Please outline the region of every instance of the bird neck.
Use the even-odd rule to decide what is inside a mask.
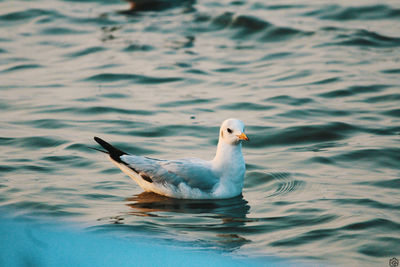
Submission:
[[[220,138],[218,144],[216,154],[213,160],[213,164],[215,168],[227,168],[234,163],[240,163],[238,164],[244,163],[244,161],[241,148],[241,143],[237,144],[229,144],[225,142]]]
[[[212,162],[212,168],[216,175],[220,177],[220,181],[212,194],[222,198],[227,198],[239,195],[242,191],[244,180],[245,164],[241,149],[241,144],[228,144],[220,139],[217,147],[217,151],[215,157]]]

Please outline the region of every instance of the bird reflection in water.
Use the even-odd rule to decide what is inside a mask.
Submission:
[[[247,201],[241,195],[237,197],[229,199],[209,200],[199,200],[177,199],[171,198],[148,192],[144,192],[126,199],[129,203],[128,206],[132,208],[130,215],[149,217],[154,217],[171,218],[184,215],[185,219],[181,223],[174,221],[173,228],[189,232],[196,232],[196,237],[199,233],[205,233],[207,237],[205,241],[205,235],[199,238],[212,246],[216,246],[225,250],[232,251],[251,241],[241,236],[242,233],[246,233],[246,223],[254,221],[246,216],[249,212],[250,208]]]
[[[227,199],[201,200],[180,199],[170,198],[150,192],[143,192],[126,199],[126,200],[134,202],[127,205],[136,210],[135,214],[145,216],[155,216],[148,213],[153,212],[169,212],[191,214],[202,214],[207,213],[216,215],[224,220],[231,220],[240,221],[241,219],[245,219],[250,209],[247,201],[243,199],[243,196]]]

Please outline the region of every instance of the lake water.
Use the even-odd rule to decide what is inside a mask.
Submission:
[[[127,13],[128,3],[100,0],[74,1],[33,1],[0,1],[0,207],[11,218],[32,223],[55,222],[60,225],[73,225],[82,231],[129,240],[148,237],[161,244],[173,244],[196,251],[213,251],[234,257],[265,259],[272,256],[310,264],[388,266],[389,259],[400,255],[400,1],[311,1],[213,0],[171,1]],[[230,117],[240,118],[246,125],[246,131],[251,140],[242,147],[247,167],[243,197],[214,201],[194,201],[170,199],[146,193],[101,154],[86,148],[94,145],[93,136],[99,136],[130,153],[168,159],[195,157],[210,159],[214,156],[220,123]]]

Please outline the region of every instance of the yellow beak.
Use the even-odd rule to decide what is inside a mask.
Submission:
[[[249,139],[246,135],[245,133],[240,133],[242,134],[236,136],[240,139],[238,140],[244,140],[249,141]]]

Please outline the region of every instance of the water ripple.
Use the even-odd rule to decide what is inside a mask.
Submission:
[[[319,96],[328,98],[333,97],[344,97],[353,96],[359,94],[369,93],[380,92],[384,90],[385,89],[390,87],[389,85],[375,84],[377,85],[357,86],[351,86],[345,89],[335,90],[325,93],[320,94]]]
[[[378,219],[374,219],[357,223],[353,223],[345,226],[340,229],[352,231],[359,231],[377,227],[381,229],[382,230],[395,231],[400,229],[400,224],[398,223],[393,222],[389,220],[380,218],[376,218]]]
[[[283,129],[277,129],[269,130],[267,135],[261,136],[257,135],[254,139],[254,142],[248,145],[259,147],[285,145],[304,144],[311,143],[333,141],[343,139],[349,134],[359,129],[355,126],[340,122],[335,122],[319,125],[312,125],[296,126],[290,127]]]
[[[33,136],[31,137],[18,137],[14,138],[6,137],[0,137],[0,145],[4,146],[7,145],[7,146],[11,145],[20,147],[31,148],[38,148],[55,147],[67,143],[67,141],[62,139],[58,137],[42,136]]]
[[[325,7],[321,9],[312,11],[303,15],[310,16],[317,16],[321,19],[334,20],[377,20],[395,18],[400,18],[400,9],[396,9],[390,6],[381,4],[379,5],[362,6],[354,7],[344,7],[337,5],[332,5]]]
[[[400,178],[396,179],[393,179],[381,181],[371,182],[360,182],[360,184],[362,184],[374,186],[383,188],[396,189],[400,189]]]
[[[66,57],[68,57],[72,58],[84,56],[95,53],[100,52],[106,50],[104,47],[95,46],[93,47],[85,48],[85,49],[75,52],[67,54]]]
[[[393,47],[400,47],[400,38],[387,36],[374,32],[366,30],[358,30],[348,34],[344,34],[338,35],[337,39],[342,40],[337,42],[332,43],[331,45],[340,45],[346,46],[369,47],[382,48]]]
[[[283,41],[292,38],[303,36],[309,36],[313,34],[312,32],[307,32],[297,29],[286,27],[279,27],[259,18],[253,16],[243,15],[236,15],[231,12],[226,12],[222,14],[213,18],[205,16],[201,16],[197,17],[197,21],[200,22],[211,21],[211,29],[216,30],[231,29],[236,31],[232,37],[236,39],[247,38],[251,35],[261,33],[265,33],[260,37],[255,37],[259,40],[263,42],[272,42]]]
[[[75,29],[74,28],[64,27],[50,27],[42,29],[41,34],[46,35],[74,35],[90,33],[88,31]]]
[[[44,66],[37,64],[19,64],[21,65],[14,66],[6,69],[0,72],[6,73],[4,72],[11,72],[24,70],[29,69],[34,69],[41,68]]]
[[[345,163],[350,161],[355,162],[364,162],[365,164],[369,164],[373,163],[374,166],[379,167],[389,167],[395,168],[400,160],[400,148],[391,148],[387,148],[373,149],[365,149],[357,150],[332,157],[332,159],[336,161]]]
[[[140,75],[132,74],[118,74],[108,73],[105,73],[101,74],[97,74],[92,76],[85,79],[85,81],[106,82],[114,82],[118,81],[131,80],[137,82],[135,83],[144,84],[152,84],[167,83],[181,81],[182,79],[183,78],[175,77],[169,77],[165,78],[157,77],[152,77]]]
[[[59,17],[62,15],[54,10],[38,9],[26,9],[26,10],[8,13],[0,16],[0,20],[8,22],[13,21],[29,20],[30,19],[43,16],[55,16]]]

